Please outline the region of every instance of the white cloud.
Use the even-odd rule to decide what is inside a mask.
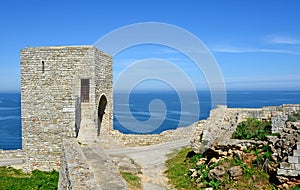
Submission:
[[[258,44],[251,47],[244,46],[240,46],[222,45],[216,46],[211,50],[215,52],[226,53],[278,53],[283,54],[300,55],[300,51],[299,47],[300,43],[300,39],[293,38],[288,36],[278,35],[273,34],[263,37],[263,44],[258,45]]]
[[[214,48],[212,49],[214,52],[227,53],[278,53],[285,54],[300,55],[300,51],[298,51],[287,49],[281,49],[263,48],[249,48],[241,47],[223,46],[221,47]]]
[[[274,35],[270,35],[266,37],[266,39],[267,43],[274,44],[281,44],[296,45],[300,44],[300,40],[298,39],[287,36]]]

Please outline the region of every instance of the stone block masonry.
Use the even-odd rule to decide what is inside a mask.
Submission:
[[[21,51],[21,93],[22,127],[22,145],[26,162],[25,161],[24,170],[31,171],[35,169],[46,170],[59,169],[60,164],[61,146],[63,137],[75,137],[80,125],[75,127],[75,123],[80,115],[76,114],[76,100],[81,97],[81,119],[87,121],[91,124],[92,130],[96,136],[99,126],[107,130],[112,127],[112,119],[113,115],[112,106],[112,57],[104,53],[92,46],[59,46],[57,47],[42,47],[26,48]],[[101,97],[105,97],[106,103],[105,116],[100,124],[99,117],[99,103]]]
[[[24,158],[23,151],[19,149],[17,150],[0,150],[0,166],[11,166],[22,165],[24,162]]]
[[[292,177],[300,176],[300,140],[297,144],[297,146],[296,150],[293,151],[293,155],[292,156],[288,156],[288,160],[289,161],[280,163],[280,167],[277,169],[277,173],[278,175],[289,176],[294,176]]]

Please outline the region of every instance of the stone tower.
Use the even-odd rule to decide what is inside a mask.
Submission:
[[[87,130],[91,131],[87,134],[95,138],[100,132],[112,129],[113,120],[112,75],[112,57],[92,46],[58,46],[56,47],[42,47],[26,48],[21,51],[21,92],[22,126],[22,146],[25,156],[24,170],[30,171],[35,169],[46,170],[58,169],[60,164],[61,144],[63,137],[76,137]],[[90,128],[85,127],[81,126],[83,123]]]

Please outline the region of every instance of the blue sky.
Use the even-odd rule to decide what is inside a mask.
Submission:
[[[19,51],[23,48],[29,46],[72,45],[90,45],[104,35],[122,26],[142,22],[162,22],[178,26],[194,34],[205,43],[214,56],[221,70],[225,80],[227,89],[251,90],[255,89],[266,90],[300,90],[300,13],[300,1],[294,0],[285,1],[281,0],[249,0],[245,1],[235,0],[228,0],[224,1],[218,0],[163,0],[134,0],[120,1],[114,0],[106,1],[102,0],[70,1],[54,0],[50,1],[30,0],[23,1],[11,0],[2,0],[0,4],[0,82],[0,91],[20,91]],[[194,72],[193,65],[183,56],[167,48],[149,45],[142,47],[134,47],[118,55],[114,59],[115,78],[131,61],[144,58],[156,57],[173,61],[180,66],[184,71],[189,73],[191,80],[195,81],[199,78],[205,82],[201,73]],[[195,84],[205,86],[205,84],[195,82]]]

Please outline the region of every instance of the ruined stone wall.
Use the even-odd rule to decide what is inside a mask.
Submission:
[[[112,77],[111,70],[104,68],[103,72],[110,71],[105,75],[106,78],[101,79],[103,73],[95,74],[104,67],[106,63],[111,63],[111,57],[101,52],[92,46],[61,46],[57,47],[46,47],[26,48],[21,51],[21,87],[22,121],[22,142],[26,163],[23,169],[30,171],[35,169],[46,170],[58,169],[60,164],[61,142],[63,136],[74,137],[76,133],[75,128],[75,120],[76,98],[80,97],[80,93],[81,79],[89,79],[90,85],[89,102],[81,102],[81,118],[88,120],[91,125],[95,128],[95,133],[97,133],[96,125],[97,121],[96,117],[97,113],[96,104],[99,93],[102,89],[98,87],[98,82],[102,81],[104,89],[108,87],[105,83],[107,76]],[[112,95],[107,92],[107,97],[112,97]],[[111,64],[106,67],[111,69]]]
[[[184,139],[188,139],[192,138],[193,143],[192,146],[198,147],[204,145],[208,147],[214,144],[214,143],[230,139],[238,124],[239,123],[246,120],[247,118],[252,117],[267,120],[272,120],[273,129],[283,128],[282,124],[286,122],[287,118],[287,114],[300,110],[300,105],[284,105],[280,106],[271,106],[260,108],[228,108],[225,106],[219,106],[215,109],[211,110],[210,117],[206,120],[202,120],[195,123],[190,126],[186,127],[179,128],[175,130],[169,130],[165,131],[160,134],[123,134],[116,130],[109,130],[108,135],[124,145],[129,146],[143,146],[156,144],[178,140]],[[196,144],[201,140],[202,144]]]
[[[285,123],[285,124],[279,132],[279,136],[272,137],[270,145],[274,156],[277,156],[281,161],[279,168],[277,170],[277,174],[281,176],[291,176],[295,177],[298,176],[300,177],[300,122],[291,122],[289,121]]]
[[[296,150],[293,150],[293,155],[289,156],[288,155],[288,160],[285,162],[280,163],[280,165],[277,171],[278,176],[279,175],[288,176],[294,176],[292,177],[300,176],[300,141],[299,143],[298,141]]]
[[[58,189],[99,189],[98,185],[96,181],[92,172],[90,171],[89,166],[87,160],[79,146],[78,142],[74,139],[69,138],[65,138],[62,143],[61,168],[60,166],[59,176]]]
[[[117,142],[122,144],[123,145],[131,147],[144,146],[152,145],[169,142],[186,139],[187,140],[193,140],[193,137],[197,135],[197,131],[202,131],[201,126],[202,128],[202,121],[199,121],[189,126],[185,127],[178,128],[174,130],[169,130],[161,132],[163,133],[157,134],[124,134],[120,132],[117,130],[110,130],[109,133],[104,134],[100,135],[100,139],[102,139],[102,145],[105,149],[110,147],[106,147],[104,138],[110,139],[112,138]],[[108,145],[110,144],[109,142]]]
[[[272,128],[273,132],[277,132],[281,131],[287,119],[287,114],[293,113],[300,109],[300,105],[296,104],[297,105],[289,104],[285,104],[281,106],[269,106],[261,108],[228,108],[225,106],[219,106],[215,109],[210,111],[210,117],[205,121],[201,139],[203,144],[208,147],[216,143],[221,141],[230,139],[238,124],[243,121],[250,117],[266,120],[272,121]]]
[[[193,148],[199,151],[204,146],[204,150],[209,148],[222,145],[223,146],[237,142],[231,139],[233,132],[235,131],[238,124],[250,117],[271,121],[272,123],[272,133],[280,133],[279,137],[274,136],[270,136],[270,145],[275,157],[277,157],[282,160],[277,171],[277,175],[288,176],[299,176],[300,174],[300,133],[300,122],[287,122],[288,118],[288,114],[294,113],[300,110],[300,104],[288,104],[280,106],[272,106],[260,108],[228,108],[225,106],[220,106],[210,112],[210,117],[206,120],[203,121],[203,131],[200,138],[196,136],[193,142]]]

